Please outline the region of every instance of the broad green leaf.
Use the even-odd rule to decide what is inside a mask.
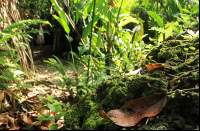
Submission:
[[[154,18],[154,19],[158,24],[160,27],[163,27],[163,21],[159,15],[154,12],[150,11],[147,11],[148,14],[153,18]]]
[[[110,88],[109,92],[109,96],[112,94],[115,88],[116,87],[111,87],[113,88]]]
[[[83,31],[84,33],[82,35],[82,39],[85,39],[89,34],[91,30],[92,20],[88,23],[88,24]],[[95,26],[99,18],[97,17],[99,16],[95,16],[94,18],[93,26],[94,28],[94,24]]]
[[[87,91],[88,90],[86,90],[82,88],[81,87],[81,91],[83,91],[86,95]]]
[[[190,50],[188,48],[184,48],[185,52],[186,51]]]
[[[190,16],[186,14],[181,14],[181,18],[179,18],[189,28],[192,27],[191,20]],[[182,19],[181,19],[182,18]]]
[[[193,6],[193,10],[192,14],[195,14],[199,12],[199,4],[195,4],[194,8]]]
[[[102,53],[100,49],[96,46],[96,48],[95,46],[96,52],[94,52],[94,56],[95,55],[99,54],[103,59],[105,56],[106,55]]]
[[[48,94],[47,93],[47,97],[50,102],[53,102],[54,98],[53,100],[53,96],[52,96]]]
[[[50,126],[50,130],[57,130],[58,126],[58,124],[54,124]]]
[[[84,18],[83,16],[84,20],[87,18],[87,8],[84,8]]]
[[[67,34],[71,33],[70,32],[70,30],[66,22],[62,19],[55,15],[52,16],[62,25],[62,26]]]
[[[101,34],[102,32],[102,28],[100,28],[98,32],[98,36],[96,45],[98,48],[102,47],[102,38]]]
[[[78,83],[78,86],[85,86],[86,84],[86,83],[82,81]]]
[[[153,27],[150,29],[148,30],[155,30],[159,32],[164,33],[171,36],[173,35],[173,33],[166,30],[162,28],[154,27]]]
[[[126,19],[119,24],[118,26],[121,27],[125,25],[126,25],[131,22],[139,24],[139,23],[136,18],[128,18]]]
[[[182,9],[182,11],[190,14],[192,12],[187,9]]]
[[[78,9],[74,9],[76,10],[75,14],[76,12],[76,23],[74,24],[77,24],[79,19],[81,16],[81,14],[80,14]]]
[[[169,26],[171,26],[171,27],[176,34],[179,34],[180,32],[179,27],[179,23],[176,21],[175,23],[171,22],[170,24],[169,22]]]
[[[67,22],[67,19],[64,11],[63,10],[58,4],[56,0],[51,0],[52,3],[55,7],[60,17],[63,21]],[[64,27],[63,26],[63,28],[64,28]]]
[[[96,46],[98,36],[99,35],[93,32],[92,35],[92,46]]]
[[[53,105],[49,103],[46,104],[48,108],[54,112],[55,112],[55,109]]]
[[[13,85],[9,83],[0,83],[5,86],[16,87],[16,85]],[[1,76],[0,77],[1,78],[7,80],[9,80],[7,77]]]
[[[65,35],[68,41],[71,42],[73,41],[73,38],[71,36]]]
[[[93,7],[94,3],[94,1],[92,0],[91,4],[90,2],[88,9],[87,7],[87,11],[88,13],[92,12]]]
[[[69,107],[70,106],[70,102],[67,102],[66,106],[64,107]]]
[[[192,50],[196,50],[196,48],[191,46],[192,47],[188,47]]]
[[[33,86],[22,83],[18,84],[22,87],[27,88],[36,88],[34,87]]]
[[[168,26],[168,24],[165,26],[168,28],[164,29],[171,34],[165,33],[165,39],[170,38],[168,37],[173,36],[173,32],[171,26]],[[159,41],[163,41],[163,33],[161,33],[159,37]]]
[[[37,95],[40,99],[45,105],[49,102],[41,96],[39,95]]]
[[[60,117],[64,116],[66,113],[67,112],[62,112],[57,115],[56,116],[56,121],[60,119]]]
[[[48,117],[46,118],[45,116],[41,116],[43,117],[34,118],[38,120],[42,120],[53,121],[54,123],[55,119],[55,116]]]
[[[79,52],[79,55],[81,55],[85,52],[89,50],[89,47],[86,46],[82,47],[79,46],[78,48]]]
[[[141,5],[145,7],[146,8],[148,6],[149,2],[149,0],[144,0]]]
[[[181,14],[182,12],[182,8],[178,0],[174,0],[174,1],[178,7],[180,12]]]
[[[145,35],[139,36],[137,37],[136,42],[138,42],[142,40],[142,39],[148,35],[149,34],[143,34]],[[132,49],[134,46],[131,48]]]
[[[120,14],[119,17],[118,22],[125,18],[129,16],[129,14]]]
[[[63,111],[61,109],[63,108],[59,105],[58,105],[56,106],[55,107],[55,113]]]
[[[96,0],[96,2],[95,9],[96,7],[95,12],[96,10],[97,9],[102,8],[102,4],[103,5],[105,1],[103,0]]]

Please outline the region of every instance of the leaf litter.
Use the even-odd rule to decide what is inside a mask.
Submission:
[[[49,94],[57,97],[53,100],[57,100],[62,103],[65,107],[65,103],[70,102],[70,105],[76,104],[78,102],[73,96],[73,99],[68,99],[69,95],[68,90],[61,90],[60,86],[57,85],[60,83],[52,81],[55,79],[51,76],[51,73],[46,71],[46,67],[45,70],[41,70],[40,74],[33,77],[34,82],[31,80],[23,81],[27,84],[31,83],[34,88],[28,88],[32,86],[27,85],[23,87],[23,83],[21,86],[21,89],[17,89],[12,86],[8,86],[6,87],[6,91],[4,90],[0,90],[0,130],[8,130],[6,129],[13,130],[21,130],[34,129],[49,130],[51,126],[57,124],[57,130],[60,130],[64,128],[64,118],[63,116],[58,119],[56,123],[49,121],[43,120],[39,120],[35,119],[44,116],[48,117],[57,115],[61,112],[56,113],[46,107],[46,106],[38,97],[38,95],[42,95],[41,96],[48,101],[49,101],[47,97],[46,98],[46,94]],[[70,73],[68,77],[72,78],[73,77]],[[41,66],[45,66],[45,64],[41,62]]]

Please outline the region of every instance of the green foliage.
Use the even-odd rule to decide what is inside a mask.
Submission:
[[[47,108],[55,113],[55,115],[51,116],[46,115],[41,117],[35,118],[38,120],[43,120],[52,121],[53,123],[57,123],[57,122],[60,118],[61,117],[65,115],[65,112],[62,112],[65,110],[62,108],[65,108],[62,103],[61,103],[56,100],[54,100],[55,96],[50,96],[52,95],[47,94],[48,101],[43,98],[42,96],[38,95],[38,96],[43,103],[47,106]],[[50,130],[56,130],[58,126],[57,124],[54,124],[50,126]],[[69,103],[65,106],[68,107],[69,107]],[[58,113],[59,112],[61,113]],[[56,114],[57,113],[59,114]]]
[[[32,30],[25,32],[20,31],[24,28],[28,28],[29,26],[33,24],[42,23],[49,24],[51,27],[51,24],[47,21],[39,20],[31,19],[30,19],[28,20],[19,21],[18,23],[14,23],[10,25],[9,25],[3,30],[2,31],[1,33],[0,31],[0,43],[2,43],[6,40],[12,37],[13,36],[14,36],[25,34],[32,33],[36,33],[39,31],[33,30]]]
[[[15,36],[20,39],[22,38],[22,34],[24,37],[25,35],[28,36],[28,33],[36,33],[39,31],[32,30],[24,32],[20,30],[24,29],[22,28],[27,28],[31,25],[39,23],[43,23],[51,25],[48,21],[38,20],[32,20],[31,19],[27,20],[20,21],[17,23],[12,23],[12,24],[7,26],[2,32],[0,32],[0,75],[0,89],[1,87],[4,91],[5,90],[4,86],[11,86],[22,91],[23,88],[33,88],[35,87],[22,83],[21,81],[27,74],[22,71],[22,69],[18,63],[21,58],[18,55],[16,50],[12,48],[7,44],[7,46],[4,45],[3,42],[7,41],[5,40],[9,41],[9,38]],[[19,46],[22,48],[26,49],[26,45],[27,46],[25,43],[21,42]],[[17,98],[21,102],[23,102],[23,99]],[[13,83],[18,83],[16,84]]]
[[[150,11],[146,12],[152,17],[154,18],[154,19],[162,29],[163,26],[163,21],[159,15],[154,12]]]

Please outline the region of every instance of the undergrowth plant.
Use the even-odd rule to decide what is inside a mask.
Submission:
[[[50,60],[45,60],[43,61],[49,63],[52,67],[57,69],[61,75],[61,85],[60,85],[62,89],[63,89],[66,85],[70,93],[70,96],[74,95],[73,94],[73,89],[71,88],[71,84],[73,80],[73,79],[67,77],[66,74],[67,76],[65,68],[62,63],[59,59],[59,58],[53,55],[55,58],[56,59],[52,58],[47,58]],[[77,74],[76,71],[75,74]]]
[[[52,3],[57,11],[59,16],[53,15],[53,16],[62,26],[67,34],[66,36],[71,46],[71,42],[73,41],[69,35],[70,29],[68,24],[70,23],[76,32],[76,28],[74,23],[81,19],[82,19],[84,24],[82,38],[80,38],[81,41],[78,48],[80,54],[76,54],[75,52],[71,51],[72,59],[73,63],[69,63],[74,69],[76,76],[76,89],[78,93],[77,96],[80,97],[82,93],[91,93],[94,88],[98,86],[99,83],[106,79],[110,76],[127,71],[134,70],[136,65],[137,67],[140,63],[140,59],[144,57],[146,52],[148,52],[148,49],[144,50],[146,46],[142,39],[147,35],[144,34],[143,23],[144,21],[138,16],[130,14],[131,5],[130,4],[130,0],[124,0],[115,2],[113,6],[109,4],[110,0],[95,0],[88,2],[83,1],[85,0],[75,1],[71,1],[70,12],[66,13],[64,11],[55,0],[51,0]],[[63,65],[60,63],[52,59],[48,59],[52,66],[56,66],[62,75],[62,88],[66,85],[70,88],[70,79],[66,77],[63,71]],[[84,65],[84,68],[87,73],[83,72],[78,72],[74,61],[75,58]],[[133,30],[128,30],[124,27],[129,23],[133,23],[137,25]],[[69,13],[71,13],[77,17],[70,18]],[[85,78],[77,78],[81,75]]]
[[[21,31],[24,28],[29,28],[27,27],[33,24],[42,23],[51,24],[47,21],[39,20],[29,20],[31,19],[27,20],[19,21],[18,23],[14,23],[8,26],[3,30],[0,33],[0,89],[3,90],[10,90],[7,88],[8,86],[21,91],[22,93],[26,95],[26,90],[23,89],[26,88],[34,88],[34,87],[23,83],[23,80],[25,76],[28,76],[28,74],[24,72],[19,64],[20,59],[21,59],[16,49],[14,49],[11,47],[10,38],[13,38],[17,40],[22,38],[22,34],[26,39],[28,35],[28,33],[36,33],[39,31],[35,31],[33,30],[25,32]],[[24,50],[29,46],[22,42],[16,42],[16,44],[20,44],[18,46],[19,50],[21,47]],[[22,102],[26,99],[13,93],[14,96],[16,96],[15,98],[19,100],[19,102]],[[10,91],[11,93],[13,92],[11,91]]]
[[[70,104],[69,101],[66,105],[65,107],[63,104],[64,103],[59,102],[56,100],[53,99],[57,96],[52,96],[48,94],[47,95],[48,100],[47,100],[41,96],[39,94],[38,96],[42,102],[43,103],[46,105],[48,110],[47,111],[46,113],[45,110],[40,110],[44,112],[40,112],[40,114],[43,116],[41,117],[35,118],[38,120],[44,120],[53,122],[52,125],[49,126],[49,129],[52,130],[56,130],[58,127],[57,121],[62,117],[64,116],[66,112],[64,112],[65,108],[68,108]],[[40,106],[39,108],[41,108]]]

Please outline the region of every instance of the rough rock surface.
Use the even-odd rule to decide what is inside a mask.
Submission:
[[[185,92],[180,89],[199,88],[199,71],[194,71],[187,75],[182,77],[178,80],[173,83],[169,81],[185,73],[199,68],[199,46],[197,43],[199,39],[196,40],[189,40],[185,41],[177,40],[169,41],[165,42],[159,46],[154,48],[147,56],[153,56],[151,60],[155,60],[158,63],[164,63],[167,59],[170,65],[169,67],[161,68],[152,70],[148,72],[146,70],[146,65],[143,65],[142,67],[145,73],[141,75],[120,76],[118,75],[114,76],[103,83],[99,85],[95,93],[91,94],[87,94],[85,97],[81,98],[78,104],[72,106],[68,109],[65,117],[66,121],[66,129],[78,129],[107,130],[111,129],[115,130],[120,129],[139,129],[143,126],[139,126],[126,128],[116,125],[109,120],[103,118],[99,116],[99,110],[102,104],[104,110],[106,113],[110,110],[114,109],[118,109],[129,101],[140,97],[152,95],[157,93],[168,92],[171,90],[176,90],[175,92],[168,96],[168,101],[166,105],[162,111],[156,116],[151,118],[147,125],[144,129],[198,129],[199,123],[199,91],[191,91]],[[109,92],[112,87],[115,87],[113,92],[109,97]],[[141,121],[142,125],[144,125],[146,119]],[[187,48],[190,50],[187,51],[183,48]]]

